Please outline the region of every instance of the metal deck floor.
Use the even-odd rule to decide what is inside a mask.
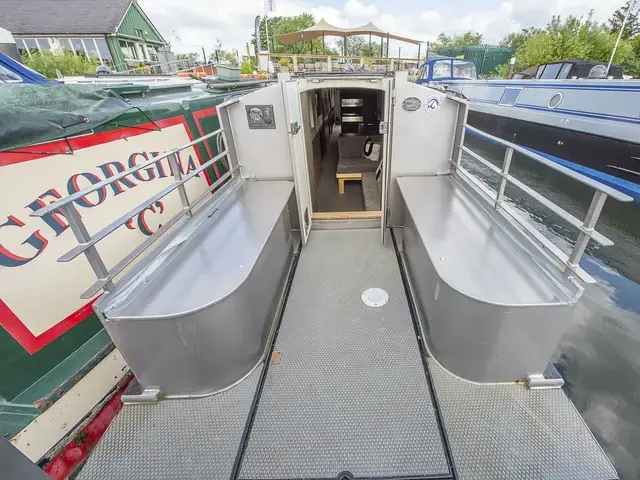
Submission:
[[[531,391],[520,385],[477,385],[452,376],[429,358],[428,365],[443,424],[438,423],[393,246],[381,246],[378,229],[314,231],[301,254],[274,348],[280,355],[280,362],[270,364],[265,377],[262,365],[236,386],[220,394],[195,400],[172,400],[153,405],[124,405],[78,477],[82,480],[170,479],[261,480],[336,478],[347,470],[354,478],[420,479],[432,477],[468,479],[558,479],[611,480],[618,476],[571,402],[561,390]],[[389,304],[379,308],[366,307],[359,296],[365,289],[376,286],[389,292]],[[455,470],[451,473],[439,427],[444,424]]]
[[[280,364],[270,365],[246,448],[239,479],[336,478],[342,472],[349,472],[355,477],[425,477],[449,474],[449,470],[394,250],[389,244],[385,247],[381,244],[379,229],[317,231],[312,234],[301,255],[274,349],[280,353]],[[362,292],[371,287],[380,287],[389,293],[389,303],[379,308],[368,307],[361,300]]]

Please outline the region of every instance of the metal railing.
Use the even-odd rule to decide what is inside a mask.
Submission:
[[[301,72],[310,69],[317,71],[318,67],[323,71],[342,71],[346,63],[356,64],[360,66],[370,63],[372,71],[417,71],[421,60],[417,58],[385,57],[349,56],[337,55],[293,54],[283,53],[258,53],[258,65],[260,65],[260,58],[273,59],[287,58],[291,59],[290,70],[293,72]],[[274,60],[274,67],[276,72],[282,71],[282,67]],[[305,63],[305,59],[312,61]]]
[[[115,288],[113,280],[119,274],[183,217],[190,218],[195,207],[206,198],[211,198],[211,192],[233,176],[240,168],[235,152],[230,151],[229,144],[224,129],[221,128],[156,157],[149,161],[130,168],[84,189],[62,198],[32,213],[31,216],[40,217],[54,213],[59,213],[65,217],[78,242],[76,246],[59,258],[58,262],[68,262],[84,253],[98,280],[80,296],[84,299],[92,298],[102,290],[109,292]],[[93,235],[89,233],[74,203],[89,194],[121,180],[131,174],[155,164],[164,159],[168,159],[174,182],[121,216]],[[98,243],[154,203],[177,189],[183,208],[167,221],[155,232],[136,247],[111,269],[107,268],[96,247]],[[215,139],[219,153],[184,176],[180,170],[177,154],[181,151],[196,145],[206,140]],[[210,185],[194,200],[190,200],[185,187],[186,183],[208,168],[225,159],[228,159],[229,170]]]
[[[534,242],[564,266],[564,274],[568,276],[574,274],[585,283],[595,283],[594,279],[578,265],[590,240],[604,246],[611,246],[614,242],[595,230],[596,225],[606,200],[609,196],[621,202],[629,202],[633,200],[630,196],[554,162],[523,147],[487,133],[472,126],[467,123],[467,112],[468,104],[463,100],[450,96],[449,98],[460,103],[457,127],[455,134],[453,155],[451,161],[453,173],[458,173],[460,178],[470,184],[488,200],[496,210],[506,213]],[[511,163],[515,151],[578,182],[595,189],[589,208],[583,220],[579,219],[510,174]],[[522,218],[515,209],[505,201],[505,191],[507,184],[511,184],[579,231],[578,237],[569,256],[543,235],[531,224]],[[470,132],[493,143],[500,144],[506,148],[501,169],[476,152],[464,145],[465,131]],[[479,179],[459,164],[463,153],[501,177],[497,191],[490,189]]]

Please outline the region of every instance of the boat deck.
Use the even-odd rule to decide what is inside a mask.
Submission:
[[[379,230],[315,230],[300,255],[269,361],[236,386],[217,395],[197,399],[164,401],[157,404],[125,405],[86,464],[78,479],[240,479],[421,478],[500,479],[542,478],[611,479],[618,476],[574,407],[561,390],[533,391],[517,384],[477,385],[454,377],[423,354],[417,323],[408,302],[402,272],[391,240],[383,247]],[[364,305],[361,292],[372,287],[383,288],[389,295],[388,304],[375,308]]]

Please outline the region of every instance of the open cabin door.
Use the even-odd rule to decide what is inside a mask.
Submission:
[[[380,124],[380,132],[382,135],[382,161],[380,174],[382,175],[381,184],[381,235],[382,243],[385,243],[387,223],[389,218],[388,195],[389,189],[391,149],[391,125],[393,125],[393,109],[394,79],[386,79],[384,85],[383,119]]]
[[[312,208],[311,193],[304,134],[298,80],[287,80],[282,83],[286,119],[288,128],[289,144],[292,162],[296,196],[300,221],[300,229],[303,245],[307,240],[311,230],[312,216]]]

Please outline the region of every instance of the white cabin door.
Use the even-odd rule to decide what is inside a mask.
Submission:
[[[388,209],[389,176],[391,153],[391,125],[393,125],[393,104],[394,82],[393,78],[385,81],[383,109],[383,121],[380,126],[380,131],[383,135],[383,139],[381,151],[382,155],[381,173],[382,177],[381,182],[381,237],[383,244],[385,243],[386,231],[388,219]]]
[[[288,127],[288,133],[293,169],[296,196],[300,222],[300,228],[303,244],[307,241],[311,229],[312,215],[312,208],[310,184],[303,126],[300,99],[300,94],[297,80],[290,80],[282,82],[286,116]]]

